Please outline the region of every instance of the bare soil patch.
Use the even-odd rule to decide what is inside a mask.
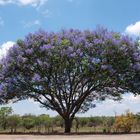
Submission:
[[[140,134],[126,134],[122,135],[48,135],[44,136],[42,135],[43,136],[33,135],[0,135],[0,140],[140,140]]]

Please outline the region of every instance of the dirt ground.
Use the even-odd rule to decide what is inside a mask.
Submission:
[[[140,134],[131,134],[127,135],[77,135],[73,136],[75,135],[71,136],[59,135],[42,136],[26,135],[0,135],[0,140],[140,140]]]

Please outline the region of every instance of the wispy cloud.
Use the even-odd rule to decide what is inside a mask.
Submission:
[[[42,24],[41,23],[40,20],[35,20],[33,21],[27,21],[29,22],[22,21],[22,23],[24,27],[25,28],[29,28],[34,26],[38,26]]]
[[[140,36],[140,21],[137,22],[133,24],[128,25],[125,30],[125,33],[130,34],[128,35]]]
[[[52,12],[49,12],[51,11],[47,9],[43,11],[42,14],[44,17],[48,18],[52,17]]]
[[[27,5],[34,7],[37,7],[35,8],[40,7],[45,4],[48,0],[0,0],[0,5],[14,4],[24,6],[29,6]]]

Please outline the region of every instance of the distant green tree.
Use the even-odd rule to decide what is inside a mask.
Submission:
[[[42,127],[46,128],[45,129],[45,133],[46,132],[48,131],[49,133],[49,128],[51,127],[51,123],[49,115],[43,114],[39,116],[41,117],[40,118]]]
[[[84,127],[88,125],[89,119],[90,118],[84,117],[80,117],[79,119],[80,127]]]
[[[73,124],[75,128],[75,132],[78,132],[79,131],[80,121],[79,123],[79,118],[77,117],[75,117],[73,123]]]
[[[10,127],[11,131],[12,134],[14,132],[15,133],[17,129],[17,128],[21,123],[21,117],[18,115],[12,115],[8,117],[8,127]]]
[[[43,123],[40,116],[36,116],[35,121],[35,126],[37,129],[38,133],[40,133],[42,124]]]
[[[5,131],[7,127],[8,119],[9,115],[12,114],[13,111],[11,107],[1,107],[0,110],[0,125]]]
[[[115,118],[113,117],[105,117],[104,124],[104,130],[105,128],[107,133],[108,131],[108,133],[112,131],[111,130],[115,121]]]
[[[22,117],[22,124],[25,129],[29,130],[34,127],[35,127],[35,122],[36,116],[32,115],[26,115]]]
[[[134,123],[134,127],[136,131],[137,132],[140,128],[140,112],[138,112],[138,113],[134,115],[135,120]]]
[[[64,126],[64,122],[63,118],[59,115],[57,115],[57,116],[53,118],[53,120],[54,124],[58,127],[62,127],[61,128]]]

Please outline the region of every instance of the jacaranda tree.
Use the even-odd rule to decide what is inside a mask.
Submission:
[[[69,133],[71,129],[71,125],[76,113],[79,112],[85,112],[92,107],[95,107],[96,100],[101,101],[110,98],[116,100],[121,99],[121,95],[127,92],[135,94],[139,94],[140,88],[140,78],[139,74],[140,70],[140,54],[139,47],[128,37],[115,32],[111,32],[104,29],[100,28],[94,31],[84,31],[69,29],[71,30],[63,30],[57,33],[50,32],[50,33],[40,30],[32,34],[27,35],[24,40],[18,40],[16,45],[15,45],[9,50],[7,54],[1,61],[0,82],[1,80],[0,89],[1,102],[6,103],[9,101],[16,101],[24,99],[31,98],[40,103],[43,107],[57,111],[64,120],[65,122],[65,132]]]

